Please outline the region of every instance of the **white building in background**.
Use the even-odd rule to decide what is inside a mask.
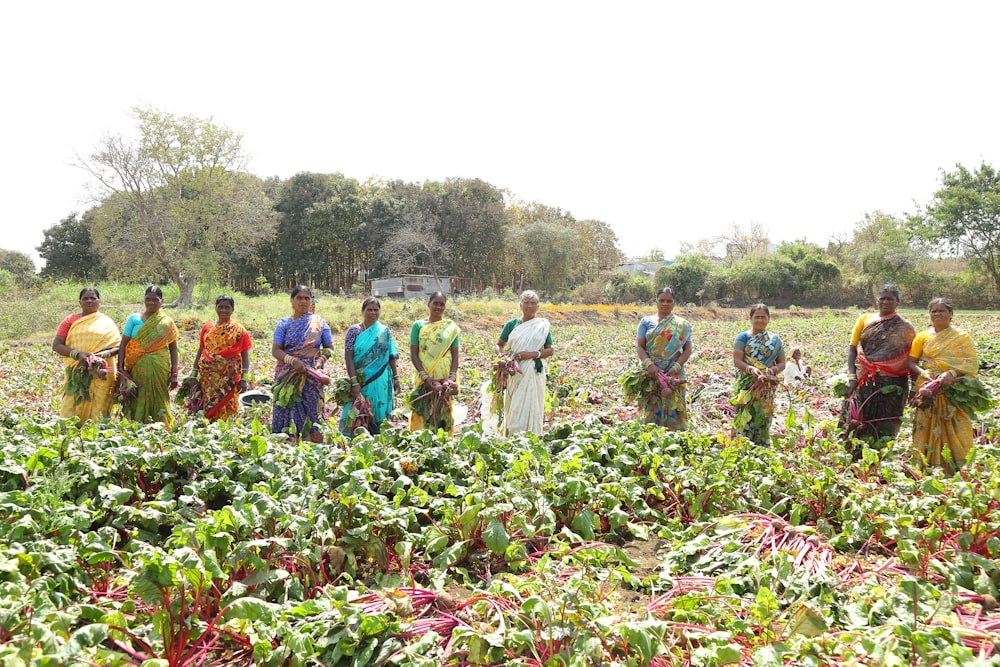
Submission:
[[[425,299],[435,292],[440,291],[447,297],[470,290],[471,283],[470,279],[451,276],[440,276],[409,274],[401,275],[371,280],[371,295],[380,298],[408,299],[415,298]]]
[[[645,261],[634,260],[619,264],[615,270],[619,272],[627,272],[630,276],[641,275],[646,275],[651,277],[655,274],[657,270],[665,266],[668,266],[674,262],[671,260]]]

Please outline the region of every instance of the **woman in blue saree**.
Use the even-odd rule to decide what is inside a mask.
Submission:
[[[310,310],[313,306],[313,296],[310,288],[300,284],[291,292],[292,316],[281,320],[275,330],[272,345],[272,356],[278,361],[275,374],[275,399],[272,409],[272,433],[288,433],[294,440],[304,435],[314,442],[321,442],[320,426],[324,419],[323,386],[330,383],[330,379],[321,372],[326,358],[321,350],[332,348],[332,334],[328,325],[321,317]],[[297,390],[291,394],[292,398],[277,390],[281,385],[294,384]]]
[[[351,395],[355,402],[362,397],[368,404],[371,414],[368,430],[373,434],[379,434],[382,422],[392,413],[394,396],[400,389],[397,367],[398,354],[391,331],[379,322],[380,312],[380,303],[376,297],[368,297],[362,304],[363,322],[350,326],[345,335],[345,363],[351,383]],[[345,436],[351,436],[353,431],[350,415],[351,404],[343,406],[339,429]]]
[[[776,387],[786,363],[783,344],[779,337],[765,330],[769,323],[769,309],[764,303],[758,303],[750,308],[751,329],[738,334],[734,342],[733,355],[734,365],[739,372],[735,385],[734,398],[730,401],[736,408],[733,426],[734,435],[743,435],[758,445],[770,445],[770,427],[774,411],[774,399]]]

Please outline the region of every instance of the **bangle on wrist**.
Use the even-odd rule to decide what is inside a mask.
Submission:
[[[848,374],[849,381],[850,380],[855,380],[857,379],[857,375],[855,374]]]

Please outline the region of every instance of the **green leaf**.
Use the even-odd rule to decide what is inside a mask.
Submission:
[[[816,637],[824,634],[829,631],[829,626],[826,620],[822,614],[811,606],[807,604],[802,604],[796,611],[791,622],[788,627],[789,634],[799,634],[808,637]]]
[[[502,521],[498,519],[494,519],[489,522],[487,527],[483,532],[483,538],[488,548],[494,553],[500,555],[504,554],[509,544],[509,537]]]

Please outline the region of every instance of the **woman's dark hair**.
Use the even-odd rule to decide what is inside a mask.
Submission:
[[[313,294],[311,288],[305,285],[300,284],[294,287],[291,292],[291,298],[295,298],[299,293],[304,291],[309,293],[312,298]]]
[[[218,306],[222,302],[228,302],[233,309],[235,309],[235,303],[233,297],[227,294],[218,296],[215,301],[215,305]]]
[[[436,291],[429,296],[428,302],[428,306],[435,298],[440,297],[446,301],[447,301],[447,298],[442,291]]]
[[[895,283],[889,282],[882,286],[879,291],[879,294],[886,292],[892,293],[897,302],[901,301],[901,297],[900,292],[898,287]]]
[[[363,300],[361,310],[363,314],[367,307],[367,306],[373,303],[377,304],[379,306],[379,310],[381,309],[381,305],[379,299],[373,296],[370,296]]]
[[[658,291],[656,295],[658,300],[659,295],[668,294],[676,298],[674,291],[671,287],[663,287]]]
[[[160,298],[162,301],[163,295],[162,291],[160,287],[155,285],[149,285],[145,291],[144,295],[153,294]]]
[[[944,297],[938,297],[931,300],[928,305],[928,312],[932,306],[940,304],[945,306],[949,313],[953,315],[954,314],[954,310],[952,305],[948,299]]]
[[[89,287],[85,287],[79,292],[78,300],[81,299],[86,292],[93,292],[98,299],[102,298],[101,297],[99,292],[96,287],[91,286]]]
[[[763,303],[758,303],[751,306],[750,311],[750,317],[752,318],[755,312],[762,310],[766,313],[769,318],[770,316],[769,308]]]

